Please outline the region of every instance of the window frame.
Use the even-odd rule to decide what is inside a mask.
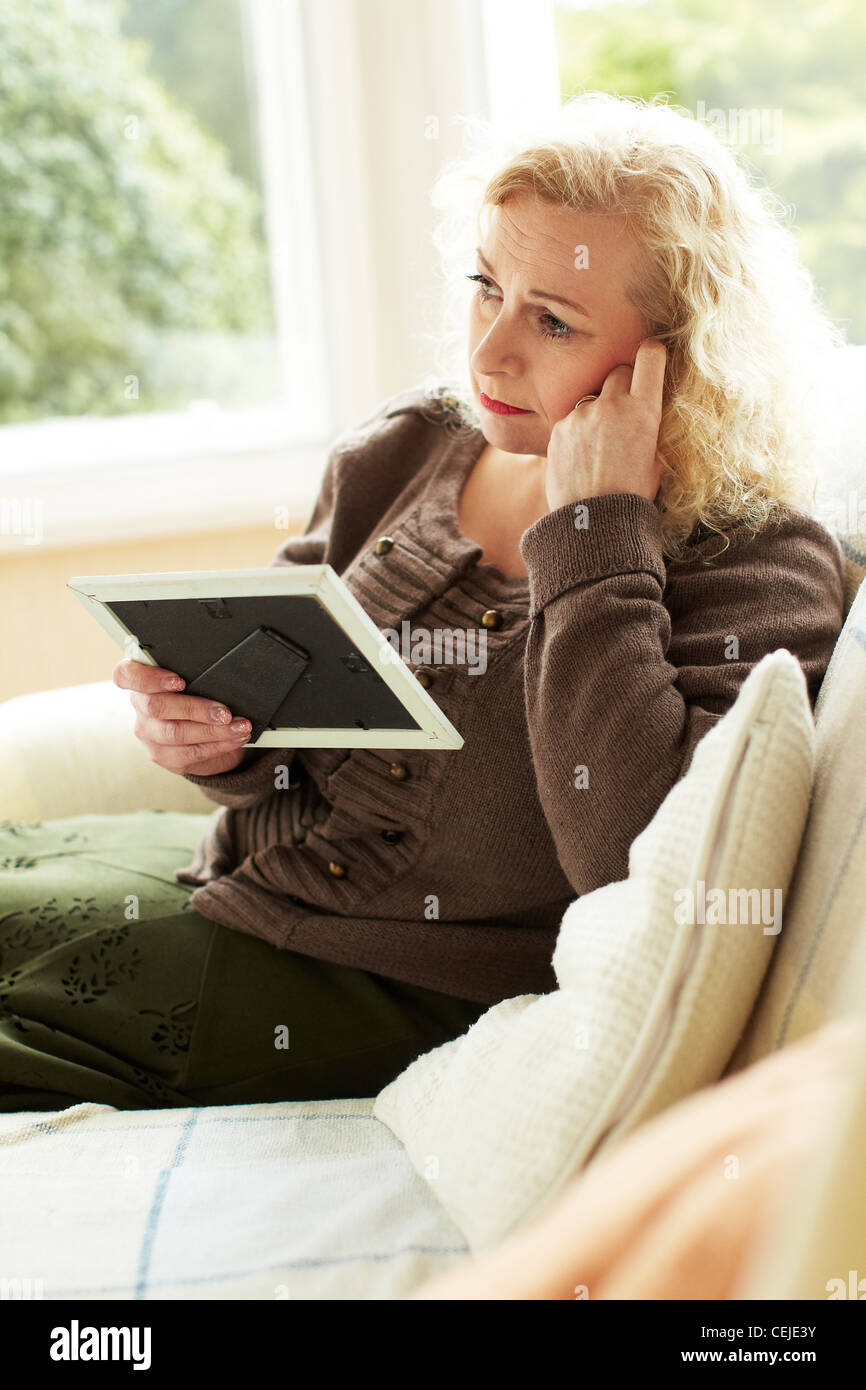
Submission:
[[[284,401],[232,410],[210,402],[193,402],[184,409],[100,416],[72,416],[0,425],[0,491],[6,516],[22,505],[38,503],[46,525],[42,544],[48,548],[112,539],[271,523],[276,506],[288,503],[302,514],[310,510],[317,494],[332,427],[332,403],[328,392],[327,345],[321,309],[321,272],[314,198],[292,198],[291,189],[311,186],[312,152],[304,60],[302,0],[240,0],[243,25],[255,66],[258,107],[254,114],[260,145],[279,375]],[[0,553],[20,552],[21,537],[0,532]]]
[[[260,141],[282,380],[301,383],[301,410],[275,406],[230,411],[212,407],[112,417],[72,417],[0,426],[0,501],[7,509],[40,507],[46,548],[97,541],[272,524],[276,507],[289,505],[301,526],[312,511],[335,439],[368,418],[393,394],[430,379],[428,296],[438,292],[438,257],[431,243],[430,189],[440,166],[463,152],[458,115],[474,113],[495,121],[559,100],[553,0],[535,0],[529,26],[524,0],[419,0],[395,8],[391,0],[241,0],[252,56],[258,55]],[[22,538],[0,529],[0,553],[21,552]],[[433,113],[440,123],[435,142],[423,137]],[[302,322],[310,343],[286,332],[293,322]],[[309,197],[290,196],[296,188],[310,189]]]

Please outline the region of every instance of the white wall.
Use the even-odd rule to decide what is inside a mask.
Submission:
[[[433,367],[421,333],[435,330],[437,252],[432,244],[433,216],[429,192],[441,166],[462,153],[456,115],[508,116],[558,100],[552,5],[548,0],[303,0],[308,82],[311,96],[313,135],[321,175],[317,194],[324,295],[327,305],[329,369],[335,430],[352,427],[372,412],[382,399],[426,378]]]

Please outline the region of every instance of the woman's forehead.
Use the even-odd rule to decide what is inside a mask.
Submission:
[[[566,294],[580,284],[585,285],[612,276],[618,281],[635,269],[638,250],[629,232],[624,214],[589,213],[522,197],[491,208],[480,246],[484,256],[495,265],[526,280],[526,288]]]

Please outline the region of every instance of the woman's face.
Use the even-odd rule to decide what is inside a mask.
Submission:
[[[568,414],[582,396],[598,393],[609,371],[618,364],[633,364],[637,347],[646,334],[641,314],[625,296],[624,287],[641,273],[637,249],[625,229],[625,218],[617,215],[591,215],[541,202],[524,195],[493,208],[476,269],[485,278],[471,304],[469,330],[469,367],[486,440],[504,452],[545,456],[553,425]],[[483,397],[527,410],[526,414],[497,414],[485,405]]]

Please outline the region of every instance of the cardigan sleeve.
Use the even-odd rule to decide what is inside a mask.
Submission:
[[[290,765],[295,751],[288,748],[247,751],[238,767],[228,772],[209,775],[181,774],[190,782],[201,787],[209,798],[232,809],[246,809],[257,804],[274,790],[278,767]],[[288,538],[270,561],[271,565],[318,564],[325,563],[333,518],[336,488],[335,475],[337,452],[336,447],[329,456],[314,509],[303,534]]]
[[[520,545],[530,584],[530,620],[524,664],[525,709],[540,801],[564,872],[579,895],[627,876],[629,844],[647,825],[673,785],[685,774],[697,743],[734,702],[748,674],[765,654],[784,646],[801,662],[813,705],[843,621],[843,560],[838,542],[817,521],[785,507],[758,535],[739,524],[727,531],[728,547],[716,532],[667,567],[663,556],[660,515],[654,504],[634,492],[582,499],[589,525],[577,530],[574,503],[547,512],[524,532]]]

